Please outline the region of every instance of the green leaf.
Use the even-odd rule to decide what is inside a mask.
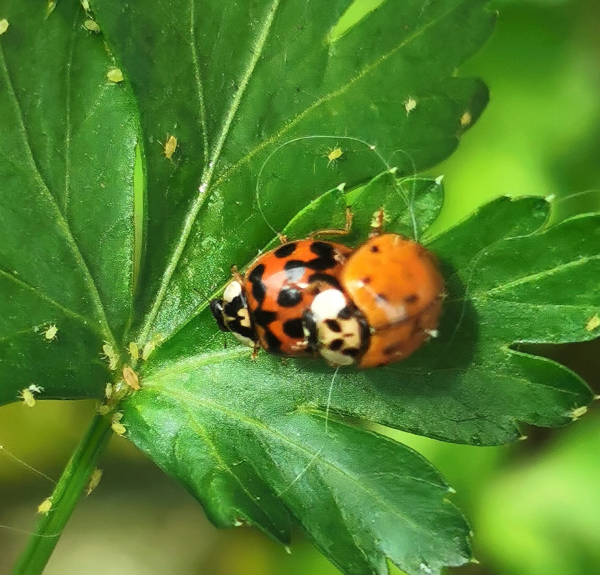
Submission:
[[[49,16],[41,2],[34,6],[15,0],[8,0],[2,4],[2,16],[8,20],[9,28],[0,38],[0,158],[0,290],[3,312],[0,316],[0,404],[16,400],[18,390],[33,384],[45,387],[42,397],[67,398],[99,395],[104,383],[112,378],[100,356],[104,340],[118,353],[132,311],[134,251],[134,204],[132,180],[137,130],[134,99],[126,86],[110,83],[105,75],[114,64],[101,37],[84,29],[85,13],[76,2],[60,2]],[[50,340],[45,337],[46,330],[55,324],[57,338]]]
[[[469,558],[468,526],[456,508],[445,499],[451,490],[426,460],[405,446],[366,431],[326,419],[297,403],[303,391],[292,386],[283,394],[281,374],[278,364],[252,361],[244,357],[244,378],[239,380],[235,373],[243,364],[215,364],[208,358],[184,369],[165,370],[144,380],[144,390],[128,406],[126,414],[131,428],[130,437],[166,471],[179,478],[203,504],[211,520],[220,526],[255,525],[280,542],[289,543],[292,519],[300,523],[310,538],[345,574],[387,573],[385,556],[409,573],[438,573],[443,565],[460,565]],[[260,388],[268,394],[260,399]],[[270,394],[278,388],[277,398]]]
[[[234,525],[242,521],[258,526],[274,538],[288,542],[290,516],[304,526],[312,540],[346,573],[376,572],[381,552],[410,574],[422,572],[421,561],[432,569],[464,562],[469,557],[464,543],[468,529],[442,498],[422,493],[414,482],[403,483],[402,496],[388,509],[377,507],[379,499],[388,497],[390,486],[373,479],[396,474],[392,463],[401,458],[404,471],[416,480],[428,474],[404,446],[395,445],[393,458],[381,445],[375,449],[373,436],[331,420],[333,415],[350,416],[445,440],[483,445],[504,443],[520,437],[519,422],[548,426],[565,425],[592,399],[592,392],[580,378],[557,363],[519,351],[514,346],[520,342],[553,342],[590,339],[594,334],[586,330],[587,320],[598,312],[600,269],[597,248],[600,232],[600,214],[578,217],[549,228],[545,224],[549,205],[542,198],[499,199],[430,243],[445,271],[448,293],[439,337],[408,360],[376,370],[341,369],[334,374],[317,361],[282,361],[263,355],[253,362],[246,347],[223,348],[223,339],[206,313],[162,345],[146,367],[142,390],[128,400],[125,410],[132,440],[169,473],[180,479],[202,501],[217,524]],[[415,508],[429,510],[414,519],[420,528],[412,530],[406,522],[400,531],[410,544],[401,552],[391,544],[399,531],[374,529],[371,536],[381,543],[375,548],[355,529],[352,550],[345,536],[361,515],[400,525],[394,516],[410,516]],[[345,478],[331,477],[330,468],[342,454],[357,453],[352,472],[360,474],[361,498],[369,507],[356,506],[356,489]],[[181,351],[212,331],[202,353],[182,360]],[[561,288],[543,289],[566,271],[570,276]],[[319,501],[318,508],[325,510],[320,518],[305,501]],[[419,560],[406,551],[416,546],[424,551]],[[371,563],[353,563],[362,553]],[[590,250],[579,254],[582,237]],[[324,195],[323,203],[336,196],[335,190]],[[353,557],[340,564],[338,548],[345,558]],[[555,324],[558,311],[565,325]],[[561,311],[565,298],[569,299],[568,309]],[[346,526],[334,522],[342,516]],[[323,483],[315,484],[314,472]]]
[[[469,528],[459,511],[447,501],[449,489],[431,466],[407,447],[346,422],[346,415],[450,441],[488,445],[515,440],[520,422],[551,426],[567,423],[592,397],[585,383],[560,365],[525,353],[521,343],[576,341],[594,337],[586,321],[598,311],[598,215],[588,215],[546,229],[547,205],[538,199],[498,200],[446,233],[427,242],[440,259],[448,291],[439,337],[404,363],[369,371],[333,370],[319,361],[282,361],[262,354],[256,361],[228,335],[219,332],[207,308],[209,294],[220,292],[234,263],[243,268],[282,231],[291,236],[343,225],[346,204],[356,215],[350,243],[364,240],[374,211],[384,206],[388,229],[427,241],[427,228],[440,211],[443,191],[440,182],[415,175],[449,155],[488,101],[482,82],[456,77],[455,69],[487,39],[495,21],[482,0],[387,1],[340,35],[331,33],[351,0],[235,3],[171,1],[167,10],[158,2],[95,0],[88,15],[74,1],[61,0],[52,13],[11,0],[4,14],[11,26],[0,38],[0,121],[8,136],[2,139],[0,205],[0,292],[9,304],[0,321],[0,403],[15,401],[19,388],[42,384],[47,398],[100,396],[106,381],[118,379],[99,356],[106,340],[121,368],[126,344],[134,340],[149,353],[136,367],[143,387],[124,402],[124,424],[130,438],[166,471],[184,483],[218,525],[252,524],[286,544],[296,523],[345,574],[386,573],[386,557],[410,574],[432,573],[469,561]],[[132,192],[137,133],[146,189],[143,201]],[[102,32],[85,30],[83,20],[94,17]],[[46,330],[56,323],[57,339],[47,339]]]

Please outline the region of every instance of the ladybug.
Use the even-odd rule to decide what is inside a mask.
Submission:
[[[211,310],[221,330],[230,331],[243,343],[256,348],[261,347],[270,353],[288,356],[310,355],[316,346],[311,344],[307,336],[304,316],[316,296],[321,292],[333,289],[341,291],[339,276],[348,257],[352,252],[351,248],[331,242],[304,239],[285,243],[279,247],[260,256],[250,265],[243,276],[234,268],[232,281],[226,286],[222,299],[216,299],[211,302]]]
[[[310,238],[286,243],[258,257],[249,267],[243,276],[234,268],[232,281],[226,286],[222,299],[212,300],[210,307],[220,329],[232,332],[237,339],[256,350],[261,347],[270,353],[288,356],[320,355],[332,366],[355,364],[362,368],[385,365],[408,357],[430,337],[435,336],[439,316],[441,312],[444,283],[433,255],[420,244],[397,234],[381,234],[378,226],[368,240],[355,249],[339,244]]]

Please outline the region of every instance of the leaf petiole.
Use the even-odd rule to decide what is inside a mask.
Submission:
[[[91,476],[95,469],[98,461],[105,449],[112,434],[110,419],[96,413],[89,428],[72,455],[57,484],[50,498],[45,501],[51,505],[48,511],[41,518],[12,571],[12,575],[38,575],[42,573],[53,552],[62,532]]]

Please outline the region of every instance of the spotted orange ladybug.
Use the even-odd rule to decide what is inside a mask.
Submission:
[[[355,364],[362,368],[385,365],[408,357],[430,337],[435,336],[442,303],[444,284],[434,256],[420,244],[396,234],[381,234],[378,226],[367,241],[354,250],[340,244],[309,239],[286,243],[256,259],[243,276],[234,271],[234,278],[227,286],[222,298],[211,301],[211,309],[221,330],[232,332],[239,340],[255,349],[259,346],[269,352],[287,356],[320,355],[332,366]]]
[[[226,287],[222,298],[211,301],[211,309],[221,329],[230,331],[241,341],[250,346],[258,345],[270,353],[289,356],[304,355],[312,353],[305,331],[303,314],[309,309],[314,298],[325,289],[340,289],[339,276],[352,249],[340,244],[310,239],[305,239],[286,243],[258,257],[248,268],[243,276],[234,270],[234,278]]]

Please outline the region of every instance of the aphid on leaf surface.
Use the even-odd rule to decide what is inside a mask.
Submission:
[[[139,390],[140,388],[138,377],[136,373],[128,364],[123,366],[122,372],[123,378],[125,382],[129,387],[135,391]]]
[[[117,68],[112,68],[106,73],[107,77],[110,81],[114,83],[118,83],[122,82],[124,78],[121,70]]]
[[[38,394],[42,392],[44,388],[33,384],[24,389],[19,392],[19,397],[23,402],[23,403],[29,407],[34,407],[36,402],[34,394]]]
[[[100,28],[98,24],[93,19],[89,19],[85,21],[83,25],[86,30],[96,33],[100,33]]]
[[[336,147],[328,152],[327,155],[328,163],[328,167],[333,163],[335,164],[342,157],[343,153],[342,149],[340,147]]]
[[[404,102],[404,107],[407,115],[408,115],[415,109],[417,105],[417,101],[414,98],[410,97]]]
[[[7,30],[9,26],[9,23],[7,19],[1,19],[0,22],[0,35],[4,34]]]
[[[596,330],[599,326],[600,328],[600,318],[597,314],[590,318],[585,327],[586,331],[590,332]]]
[[[173,135],[168,135],[167,139],[163,147],[163,152],[167,160],[171,160],[177,148],[178,142],[177,138]]]
[[[44,332],[44,338],[48,341],[50,341],[55,340],[58,332],[58,329],[56,325],[52,323]]]
[[[135,360],[139,359],[140,356],[139,351],[139,347],[137,343],[132,341],[131,343],[130,341],[128,348],[131,359],[135,361]]]
[[[119,412],[115,412],[112,417],[111,427],[114,432],[118,435],[123,436],[126,432],[126,428],[121,422],[123,414]]]
[[[107,359],[109,363],[109,369],[114,371],[117,367],[119,362],[119,357],[114,350],[114,348],[108,342],[104,342],[102,349],[104,353],[103,357]]]

